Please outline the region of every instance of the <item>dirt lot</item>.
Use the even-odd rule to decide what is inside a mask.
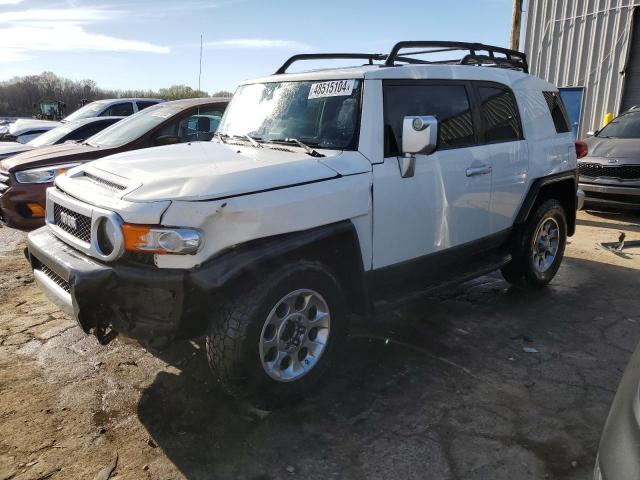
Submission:
[[[616,240],[621,230],[631,239],[640,239],[640,217],[580,213],[578,232],[568,247],[565,261],[552,286],[536,293],[510,289],[499,275],[487,276],[371,322],[356,322],[339,368],[316,395],[287,410],[272,413],[251,411],[223,397],[211,382],[200,344],[182,343],[156,357],[131,342],[118,339],[105,348],[85,335],[38,292],[22,254],[24,235],[0,228],[0,479],[93,479],[118,462],[111,479],[282,479],[286,478],[569,479],[589,479],[599,435],[620,375],[640,336],[640,248],[626,260],[596,245]],[[526,353],[522,347],[534,347],[538,353]]]

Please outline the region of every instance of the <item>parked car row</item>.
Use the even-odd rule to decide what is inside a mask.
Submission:
[[[141,98],[120,98],[118,99],[105,99],[92,102],[80,108],[60,121],[44,120],[29,118],[18,119],[8,125],[6,131],[0,131],[0,141],[6,141],[22,143],[26,143],[34,139],[40,135],[63,124],[73,122],[77,120],[99,117],[123,117],[131,115],[148,107],[164,101],[163,99]]]
[[[210,140],[217,128],[228,102],[227,98],[202,98],[156,103],[120,121],[121,117],[87,117],[91,103],[69,116],[63,124],[24,145],[17,143],[0,143],[0,177],[0,221],[14,228],[29,230],[45,225],[45,192],[53,183],[54,178],[62,172],[86,162],[120,152],[183,142]],[[114,113],[114,109],[106,110],[100,105],[101,112]]]

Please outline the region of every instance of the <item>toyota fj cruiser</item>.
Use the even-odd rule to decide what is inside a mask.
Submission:
[[[38,285],[78,321],[83,330],[107,344],[118,332],[156,347],[172,339],[205,335],[209,363],[222,386],[231,393],[267,406],[300,396],[313,386],[331,363],[345,334],[347,313],[368,314],[415,298],[425,292],[499,269],[510,283],[535,287],[547,284],[560,268],[567,236],[574,234],[577,203],[576,150],[557,87],[528,74],[525,54],[496,47],[456,42],[401,42],[388,54],[316,54],[292,56],[273,76],[243,83],[236,92],[214,140],[121,153],[75,168],[59,176],[47,193],[47,226],[28,234],[28,254]],[[366,66],[285,73],[293,62],[332,58],[366,60]],[[441,58],[461,49],[462,60]],[[437,60],[425,60],[426,55],[436,53]]]

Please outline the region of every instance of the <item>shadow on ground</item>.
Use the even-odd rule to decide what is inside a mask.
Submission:
[[[141,396],[137,414],[155,442],[188,479],[223,478],[273,479],[278,478],[340,478],[567,479],[590,478],[597,442],[621,372],[640,335],[640,300],[636,294],[640,285],[638,270],[567,258],[551,287],[536,291],[510,289],[498,274],[483,277],[404,309],[381,316],[369,323],[355,322],[345,351],[321,390],[300,403],[259,418],[218,392],[212,383],[203,349],[186,342],[162,354],[164,359],[177,366],[176,374],[161,372]],[[522,347],[532,347],[538,353],[526,353]]]

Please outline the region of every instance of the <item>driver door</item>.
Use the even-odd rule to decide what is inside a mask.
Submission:
[[[478,114],[472,106],[473,92],[470,83],[461,81],[387,81],[383,82],[385,138],[384,161],[373,166],[374,181],[373,196],[374,213],[373,250],[373,269],[415,266],[419,275],[421,269],[429,269],[429,265],[421,261],[446,252],[456,252],[458,247],[471,244],[489,234],[491,183],[491,162],[487,147],[478,144]],[[438,146],[431,155],[416,155],[414,176],[402,178],[399,167],[399,157],[402,144],[402,119],[408,115],[434,115],[438,120]]]

